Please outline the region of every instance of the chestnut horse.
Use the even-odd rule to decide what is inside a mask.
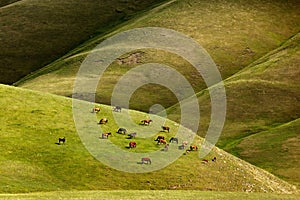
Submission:
[[[100,118],[99,124],[105,124],[109,121],[108,120],[107,118],[102,118],[101,120]]]
[[[166,138],[163,136],[157,136],[157,137],[154,141],[164,140]]]
[[[147,163],[147,164],[151,164],[151,159],[147,157],[145,157],[141,159],[142,163],[142,164]]]
[[[142,120],[141,123],[144,125],[148,125],[153,121],[150,119],[144,119],[146,120]]]
[[[158,140],[157,144],[166,144],[168,142],[165,140],[162,139]]]
[[[109,135],[112,135],[111,132],[107,132],[109,133],[102,133],[102,139],[107,138],[108,138]]]
[[[198,149],[199,148],[195,145],[191,145],[190,147],[190,151],[197,151]]]
[[[133,141],[129,143],[129,148],[135,148],[136,146],[136,142]]]
[[[96,113],[100,112],[100,108],[98,107],[96,107],[92,109],[92,113]]]
[[[164,130],[162,131],[168,131],[169,132],[170,131],[170,127],[164,126],[160,127]]]

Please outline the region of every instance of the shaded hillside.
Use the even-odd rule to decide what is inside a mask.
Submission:
[[[156,8],[135,19],[130,21],[119,29],[107,35],[100,35],[82,45],[59,60],[36,72],[15,84],[22,87],[71,97],[72,93],[73,83],[75,75],[82,62],[91,49],[105,38],[110,36],[115,33],[137,27],[156,26],[173,29],[189,36],[199,42],[208,52],[216,63],[224,79],[229,77],[272,50],[278,47],[290,37],[298,32],[300,28],[300,23],[299,6],[293,1],[240,1],[238,2],[229,0],[223,1],[192,1],[183,0],[179,1],[170,1],[171,3]],[[143,50],[143,54],[140,58],[138,63],[125,65],[121,65],[113,64],[99,85],[97,96],[97,101],[106,104],[110,104],[111,91],[116,83],[122,75],[133,67],[144,63],[153,62],[164,63],[174,68],[184,75],[190,82],[196,92],[199,92],[206,87],[200,76],[189,64],[178,57],[166,52],[156,52],[152,50]],[[136,92],[131,104],[131,108],[146,111],[148,110],[150,106],[156,103],[155,99],[160,99],[159,103],[165,107],[169,107],[178,101],[171,95],[165,95],[163,99],[161,94],[167,94],[165,89],[151,86],[143,88]],[[162,93],[157,93],[160,89]],[[143,102],[142,106],[139,102]]]
[[[0,114],[2,122],[0,126],[0,148],[1,152],[0,159],[0,193],[14,193],[38,191],[67,190],[102,190],[131,189],[188,189],[222,191],[272,192],[283,193],[291,193],[296,192],[295,187],[258,168],[243,161],[221,150],[216,148],[208,155],[207,160],[216,155],[217,159],[215,162],[210,161],[205,164],[199,159],[195,151],[183,156],[167,167],[155,172],[136,174],[117,171],[99,162],[88,153],[75,130],[72,114],[71,99],[0,85],[0,101],[4,108]],[[101,111],[97,114],[84,110],[87,114],[96,115],[98,119],[105,116],[111,119],[111,107],[101,105]],[[137,152],[143,151],[142,140],[154,143],[152,138],[139,138],[141,145],[131,151]],[[65,144],[57,145],[57,138],[65,135],[67,139]],[[112,120],[104,127],[115,131],[117,127]],[[132,116],[138,118],[145,117],[145,113],[131,111]],[[120,135],[112,132],[113,140],[128,140]],[[199,145],[200,138],[197,138],[193,143]],[[102,139],[94,138],[100,143]],[[156,125],[154,121],[149,127]],[[159,161],[153,159],[153,164]],[[136,167],[147,167],[147,165],[141,166]],[[131,150],[124,148],[127,152]],[[172,128],[175,126],[173,122]]]
[[[3,83],[11,84],[34,71],[52,62],[80,44],[100,33],[106,32],[111,29],[119,23],[129,19],[136,13],[149,8],[155,4],[161,2],[161,0],[140,0],[136,1],[126,0],[87,0],[83,1],[73,0],[62,1],[56,0],[49,1],[23,0],[4,7],[0,7],[0,25],[1,29],[0,38],[0,44],[1,48],[0,57],[0,82]],[[0,5],[5,5],[14,1],[0,1]]]
[[[19,1],[21,0],[0,0],[0,7],[1,7],[11,4],[15,2]]]
[[[238,144],[236,146],[234,149],[238,154],[238,156],[262,168],[266,169],[272,173],[286,180],[299,186],[300,174],[298,169],[300,165],[300,150],[299,146],[300,140],[300,119],[298,119],[288,123],[278,126],[269,130],[258,133],[245,138]]]
[[[225,125],[218,146],[269,171],[294,183],[299,183],[299,179],[296,171],[294,167],[298,165],[300,145],[294,145],[298,142],[299,133],[297,129],[297,122],[300,117],[300,88],[299,84],[300,70],[299,66],[300,62],[300,48],[299,44],[300,34],[297,34],[280,47],[250,65],[240,72],[229,78],[225,82],[227,100],[227,111]],[[205,136],[210,118],[210,98],[207,91],[201,91],[198,95],[202,119],[200,123],[199,135]],[[179,120],[178,112],[179,106],[173,106],[169,111],[169,117],[177,121]],[[282,151],[287,154],[283,157]]]

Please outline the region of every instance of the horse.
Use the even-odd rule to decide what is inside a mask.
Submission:
[[[176,138],[172,137],[169,141],[170,143],[175,142],[178,144],[178,138]]]
[[[198,149],[199,148],[195,145],[191,145],[190,147],[190,151],[197,151]]]
[[[136,146],[136,142],[132,141],[133,142],[129,142],[129,148],[135,148]]]
[[[128,135],[130,139],[136,136],[136,134],[138,133],[134,132],[129,134]]]
[[[215,156],[212,160],[214,163],[216,161],[216,157]]]
[[[116,107],[112,110],[116,112],[121,112],[121,109],[123,109],[119,106],[114,106]]]
[[[170,127],[165,126],[161,126],[161,127],[163,130],[164,131],[168,131],[169,133]]]
[[[163,136],[157,136],[157,138],[153,141],[158,141],[162,139],[163,140],[166,138]]]
[[[98,107],[96,107],[92,109],[92,113],[96,113],[100,112],[100,108]]]
[[[126,134],[127,130],[124,128],[119,128],[117,132],[117,133],[121,133]]]
[[[145,157],[141,159],[143,165],[146,161],[147,164],[151,164],[151,159],[147,157]]]
[[[61,138],[61,136],[58,140],[58,144],[60,144],[62,142],[64,144],[66,140],[66,138],[64,137]]]
[[[102,133],[102,139],[107,138],[108,138],[109,135],[112,135],[111,132],[107,132],[109,133]]]
[[[106,118],[102,118],[101,120],[100,118],[99,124],[104,124],[108,123],[108,119]]]
[[[146,120],[142,120],[141,123],[144,125],[148,125],[152,122],[154,122],[150,119],[144,119]]]
[[[168,142],[165,140],[162,139],[158,140],[157,144],[166,144]]]

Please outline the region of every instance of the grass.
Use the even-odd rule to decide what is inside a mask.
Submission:
[[[299,16],[296,7],[286,2],[277,1],[276,3],[255,1],[251,2],[244,1],[237,3],[229,0],[225,3],[216,1],[177,1],[139,16],[119,27],[114,31],[106,35],[101,34],[85,43],[54,63],[16,83],[16,85],[36,90],[43,91],[66,96],[70,96],[76,71],[77,71],[88,52],[107,37],[118,32],[138,27],[155,26],[173,29],[189,36],[199,42],[208,52],[216,63],[224,79],[228,78],[268,52],[278,47],[299,30]],[[154,55],[151,51],[146,53],[139,64],[158,61],[169,65],[189,76],[196,75],[189,78],[197,93],[206,86],[201,79],[189,65],[174,55],[158,52]],[[102,90],[99,89],[99,102],[107,104],[110,99],[110,90],[123,71],[120,71],[120,67],[112,65],[112,73],[102,80],[112,80],[106,84],[106,88]],[[133,109],[142,110],[138,97],[132,106]],[[161,104],[169,105],[170,99],[164,99]],[[142,93],[139,98],[146,95]],[[268,36],[272,33],[272,38]],[[175,103],[173,99],[170,103]],[[104,90],[105,94],[101,95]],[[144,98],[151,99],[154,97]]]
[[[58,199],[56,198],[65,199],[115,199],[124,199],[122,200],[131,199],[171,199],[169,200],[178,199],[188,199],[186,200],[195,199],[203,200],[210,199],[227,199],[231,200],[250,199],[257,200],[261,199],[280,200],[288,199],[289,200],[298,199],[300,195],[283,195],[275,194],[253,193],[224,192],[207,192],[191,190],[189,191],[174,191],[158,190],[154,191],[140,190],[130,190],[124,191],[112,190],[110,191],[68,191],[54,192],[40,193],[22,194],[18,194],[10,195],[6,194],[0,195],[0,199],[37,199],[35,198],[44,199]]]
[[[296,169],[299,164],[299,148],[296,146],[299,142],[299,133],[298,133],[300,122],[300,118],[291,122],[277,126],[267,131],[264,131],[254,135],[245,138],[235,147],[238,148],[238,156],[262,168],[267,169],[272,173],[293,183],[299,185],[298,181],[300,176],[299,172]]]
[[[0,85],[0,99],[3,109],[0,115],[2,122],[0,126],[0,148],[1,152],[0,161],[0,193],[19,193],[74,190],[186,190],[248,192],[296,193],[296,188],[267,172],[245,162],[217,148],[207,155],[207,159],[217,156],[217,162],[211,162],[204,164],[195,151],[182,156],[171,164],[156,171],[145,173],[130,173],[119,171],[104,164],[91,155],[82,143],[86,141],[81,139],[74,126],[71,99]],[[156,125],[161,126],[160,122],[155,121],[149,127],[136,124],[137,128],[144,130],[154,127],[153,136],[143,139],[136,137],[137,149],[127,149],[128,141],[125,135],[115,133],[118,127],[113,118],[110,118],[111,107],[100,105],[102,109],[94,120],[94,127],[87,129],[89,134],[97,144],[106,141],[99,138],[101,134],[100,126],[104,129],[111,131],[114,135],[109,139],[125,151],[141,152],[159,149],[163,147],[156,145],[154,140],[156,132]],[[131,111],[133,122],[138,123],[140,119],[144,119],[148,114],[135,111]],[[97,119],[106,117],[110,119],[107,125],[97,125]],[[128,165],[133,165],[137,168],[143,167],[147,170],[147,165],[142,166],[135,164],[139,159],[132,161],[128,157]],[[63,136],[67,138],[65,145],[57,145],[58,138]],[[192,143],[201,146],[201,139],[197,137]],[[84,110],[85,115],[95,117],[90,111]],[[171,130],[176,130],[176,124],[170,123]],[[159,163],[159,159],[153,159],[153,166]],[[131,133],[133,128],[127,127]],[[165,135],[170,137],[173,132]],[[98,145],[100,153],[102,147]],[[94,130],[97,135],[92,135]],[[138,131],[138,135],[144,131]]]
[[[137,1],[122,1],[116,0],[102,1],[78,1],[76,0],[62,1],[55,0],[51,1],[42,1],[29,0],[25,1],[19,1],[11,5],[0,8],[1,14],[1,37],[6,39],[0,41],[0,46],[2,47],[0,63],[1,69],[0,83],[11,84],[34,71],[41,68],[59,58],[82,43],[96,35],[109,31],[118,24],[131,18],[137,13],[149,9],[163,1],[157,0],[145,1],[141,0]],[[2,1],[3,5],[12,1]]]

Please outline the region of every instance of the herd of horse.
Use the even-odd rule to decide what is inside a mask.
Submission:
[[[157,145],[164,144],[165,146],[163,151],[167,151],[169,147],[169,144],[168,144],[166,139],[164,135],[160,135],[153,141],[157,141]],[[116,133],[123,134],[127,134],[128,140],[129,139],[135,138],[137,134],[136,132],[130,133],[128,135],[126,129],[124,128],[119,128]],[[150,164],[152,163],[151,159],[147,157],[143,157],[142,159],[141,157],[141,163],[144,164]],[[101,133],[101,139],[108,139],[109,136],[113,136],[111,132]],[[149,126],[153,121],[150,119],[143,119],[145,120],[141,120],[141,125],[147,125]],[[169,138],[169,143],[174,143],[178,144],[179,142],[178,138],[174,137]],[[134,140],[129,142],[129,147],[127,148],[136,148],[137,144]],[[187,151],[197,151],[198,149],[199,148],[195,145],[190,145],[190,147]],[[187,141],[183,141],[181,146],[180,144],[179,149],[185,149],[188,144],[188,142]],[[58,140],[58,144],[64,144],[66,140],[66,138],[61,136]],[[104,124],[108,123],[108,119],[107,118],[103,118],[97,123],[100,124]],[[169,134],[170,130],[170,127],[166,126],[161,126],[163,132],[167,131]],[[119,106],[113,107],[113,111],[117,112],[121,112],[122,108]],[[101,111],[100,107],[96,107],[92,109],[92,113],[97,113]]]

